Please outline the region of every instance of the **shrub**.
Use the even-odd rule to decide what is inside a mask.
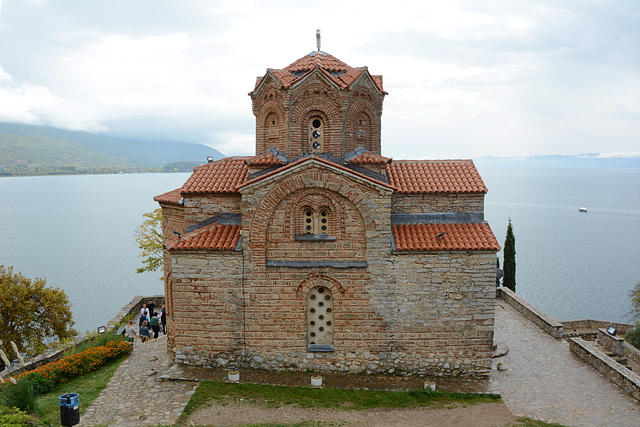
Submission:
[[[105,346],[108,342],[115,341],[127,341],[125,337],[121,335],[116,335],[114,331],[110,331],[102,334],[97,335],[87,339],[80,344],[75,347],[65,350],[63,354],[65,357],[80,353],[89,349],[95,347]]]
[[[14,407],[26,412],[31,413],[35,412],[37,404],[37,396],[34,391],[31,381],[24,379],[14,384],[10,384],[5,386],[0,389],[0,403],[4,406],[10,408]]]
[[[11,408],[0,406],[0,426],[30,427],[40,425],[40,423],[31,416],[25,412],[17,408]]]
[[[639,349],[640,349],[640,321],[639,319],[636,323],[635,328],[628,331],[625,335],[624,339],[632,345]]]
[[[50,363],[34,370],[16,376],[19,385],[22,381],[27,381],[31,384],[33,389],[37,391],[37,396],[48,392],[58,385],[66,383],[69,379],[89,373],[94,371],[108,362],[130,354],[131,352],[131,345],[125,341],[112,341],[103,346],[94,347],[56,362]],[[10,386],[4,384],[0,389]]]

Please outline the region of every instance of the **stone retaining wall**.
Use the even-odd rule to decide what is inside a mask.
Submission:
[[[572,338],[569,340],[570,346],[570,350],[601,373],[611,381],[619,386],[637,400],[640,400],[640,376],[624,367],[620,364],[608,356],[593,344],[580,338]]]
[[[75,348],[79,346],[95,334],[86,335],[68,343],[62,348],[58,348],[44,353],[33,358],[26,360],[24,367],[19,367],[11,371],[12,376],[39,368],[49,363],[57,361],[63,358],[65,351]],[[127,316],[131,313],[137,314],[142,307],[142,304],[146,303],[150,300],[153,300],[157,307],[165,303],[163,294],[149,297],[136,296],[126,305],[105,325],[108,332],[116,329],[118,325]]]
[[[625,346],[624,345],[625,342],[624,339],[618,336],[613,336],[607,333],[606,329],[602,328],[599,328],[597,334],[597,342],[603,347],[619,356],[623,355]]]
[[[600,328],[608,328],[609,326],[613,326],[617,328],[618,334],[623,335],[629,330],[633,329],[634,325],[626,323],[613,322],[600,320],[590,319],[578,319],[580,320],[562,321],[565,331],[576,330],[581,330],[590,329],[594,331]]]
[[[541,311],[524,299],[509,289],[504,287],[499,287],[497,290],[497,297],[501,298],[528,319],[553,337],[559,339],[563,338],[563,323]]]
[[[640,364],[640,350],[635,347],[629,343],[625,341],[624,345],[626,352],[625,356],[630,360],[638,364]]]

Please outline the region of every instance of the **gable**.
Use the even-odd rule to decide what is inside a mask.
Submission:
[[[300,171],[306,170],[312,167],[321,169],[343,176],[347,179],[356,181],[379,190],[393,191],[394,187],[384,182],[376,180],[364,174],[329,161],[315,155],[301,158],[288,165],[248,181],[237,189],[242,192],[255,186],[260,187],[274,184],[286,177],[293,175]]]

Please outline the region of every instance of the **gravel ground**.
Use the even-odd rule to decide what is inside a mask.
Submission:
[[[320,409],[302,409],[293,407],[269,408],[240,401],[236,401],[225,405],[215,404],[200,409],[188,418],[187,425],[202,426],[206,425],[217,426],[234,426],[259,423],[296,423],[306,421],[322,422],[345,426],[432,426],[436,427],[469,426],[480,427],[517,425],[514,418],[504,403],[490,403],[467,407],[454,407],[447,409],[414,408],[410,409],[378,409],[355,411],[340,411]]]

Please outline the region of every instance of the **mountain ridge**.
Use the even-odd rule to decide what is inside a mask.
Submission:
[[[208,155],[218,159],[225,156],[217,150],[202,144],[172,141],[126,139],[97,135],[83,131],[71,131],[48,126],[39,126],[0,122],[0,175],[20,175],[62,173],[97,173],[114,172],[121,168],[130,171],[150,171],[173,163],[190,162],[198,165],[206,163]]]

